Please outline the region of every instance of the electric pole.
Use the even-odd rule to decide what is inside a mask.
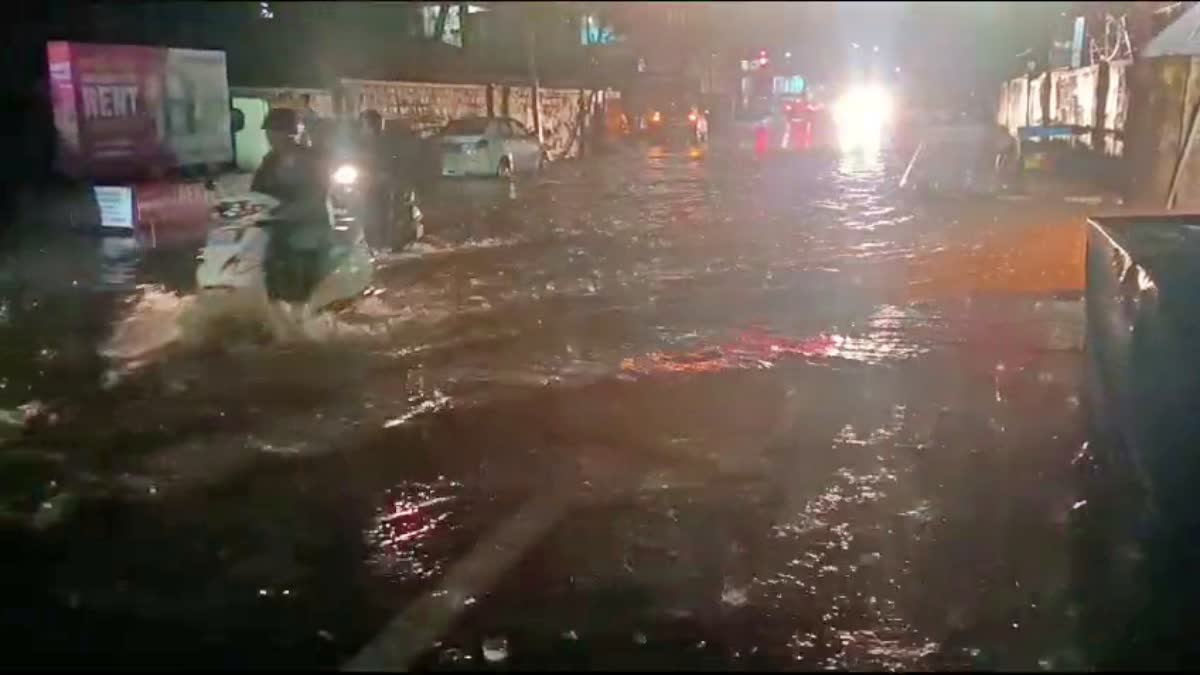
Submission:
[[[540,83],[538,74],[536,53],[537,47],[537,18],[531,15],[530,9],[536,13],[538,5],[526,3],[524,7],[525,14],[523,23],[528,27],[526,33],[526,41],[529,73],[532,86],[532,100],[534,132],[539,142],[543,141],[540,107]]]

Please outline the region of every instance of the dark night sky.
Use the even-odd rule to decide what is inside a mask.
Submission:
[[[715,47],[755,50],[765,48],[781,54],[786,50],[814,76],[835,77],[855,56],[850,43],[880,47],[880,59],[932,80],[990,82],[1010,74],[1016,63],[1015,55],[1027,46],[1043,46],[1052,27],[1064,21],[1058,14],[1072,3],[1056,2],[715,2]],[[230,23],[229,29],[244,28],[253,21],[254,3],[181,3],[149,3],[156,13],[171,11],[183,14],[200,12],[223,20],[234,14],[247,17]],[[88,12],[84,4],[52,2],[62,13]],[[195,31],[197,18],[189,16],[174,33]],[[347,12],[326,10],[328,21],[362,18],[341,15]],[[388,11],[382,5],[361,10]],[[347,9],[359,3],[335,3]],[[29,20],[46,9],[21,18]],[[137,13],[139,5],[124,5]],[[21,29],[22,34],[39,32]],[[361,51],[362,40],[355,40]]]
[[[767,49],[775,56],[791,50],[796,67],[814,78],[837,80],[851,64],[863,61],[867,48],[880,47],[877,57],[872,49],[870,58],[891,69],[898,65],[906,73],[910,87],[915,91],[936,91],[953,99],[978,89],[991,89],[998,80],[1014,74],[1019,65],[1016,55],[1027,47],[1046,48],[1052,30],[1061,29],[1066,19],[1060,15],[1073,3],[1063,2],[839,2],[789,3],[751,2],[747,3],[719,3],[717,20],[727,44],[751,50]],[[851,44],[858,43],[861,51],[856,52]]]
[[[1066,24],[1060,14],[1071,2],[817,2],[807,3],[715,2],[713,50],[754,52],[765,47],[775,56],[791,50],[796,69],[813,80],[839,81],[851,65],[872,65],[887,72],[901,66],[909,95],[958,98],[974,90],[993,90],[997,81],[1014,73],[1020,64],[1015,55],[1027,47],[1045,47],[1050,30]],[[302,62],[318,45],[347,52],[355,64],[377,64],[379,49],[411,66],[412,58],[397,51],[407,42],[394,34],[404,29],[388,13],[394,3],[332,3],[322,10],[322,21],[343,26],[336,30],[314,29],[313,35],[297,40],[302,31],[287,26],[288,3],[277,3],[279,18],[271,25],[258,25],[256,2],[217,3],[171,2],[139,4],[113,4],[94,15],[114,14],[119,6],[121,17],[108,22],[108,29],[129,28],[126,24],[145,23],[150,15],[173,14],[180,20],[164,22],[160,43],[226,48],[233,66],[263,70],[262,77],[238,76],[244,79],[280,80],[269,66]],[[8,73],[41,74],[45,40],[51,32],[62,32],[66,19],[92,13],[85,4],[54,2],[50,6],[22,5],[21,14],[9,27],[26,47],[6,62]],[[222,44],[192,44],[205,26],[222,23]],[[318,80],[333,65],[315,61],[305,73]],[[116,30],[111,41],[132,40],[127,30]],[[58,28],[45,24],[49,14],[59,16]],[[375,30],[346,31],[356,23]]]

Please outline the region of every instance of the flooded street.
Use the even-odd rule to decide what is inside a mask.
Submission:
[[[28,420],[24,428],[0,427],[5,558],[3,629],[10,664],[496,668],[1077,669],[1107,663],[1094,635],[1119,618],[1091,613],[1088,597],[1104,581],[1084,571],[1079,531],[1099,504],[1083,479],[1087,438],[1082,390],[1084,206],[1051,199],[927,198],[897,190],[904,158],[855,155],[761,159],[726,148],[699,154],[633,146],[602,158],[556,164],[538,177],[515,181],[445,181],[426,197],[428,242],[381,261],[374,295],[305,338],[285,343],[180,346],[178,317],[190,298],[194,250],[145,256],[114,241],[72,240],[11,259],[0,282],[0,407]]]

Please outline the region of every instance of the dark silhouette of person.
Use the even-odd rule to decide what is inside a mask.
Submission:
[[[268,297],[295,302],[304,300],[327,272],[332,243],[328,212],[325,203],[328,182],[324,165],[313,151],[298,144],[299,120],[295,110],[278,108],[270,111],[262,123],[271,148],[253,177],[251,189],[271,196],[281,201],[271,225],[271,234],[264,264]]]

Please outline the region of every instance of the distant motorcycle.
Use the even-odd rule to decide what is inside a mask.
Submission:
[[[422,238],[424,234],[423,213],[419,207],[416,186],[416,158],[403,155],[416,153],[415,148],[396,148],[396,139],[385,137],[376,140],[384,147],[364,148],[361,133],[351,121],[335,121],[322,131],[318,144],[330,172],[330,198],[334,224],[354,221],[362,230],[372,248],[384,250],[398,250]]]
[[[706,115],[695,109],[685,113],[674,110],[665,113],[655,109],[644,118],[642,135],[651,142],[667,144],[678,143],[693,146],[704,145],[708,140],[708,121]]]
[[[695,144],[704,144],[708,142],[708,121],[706,113],[694,109],[687,117],[691,126],[692,134],[692,139]]]
[[[409,188],[403,188],[388,184],[387,180],[348,162],[340,162],[332,172],[329,197],[331,213],[335,228],[353,223],[360,227],[368,241],[376,248],[387,250],[399,250],[421,239],[424,235],[423,214],[418,204],[416,190]]]

